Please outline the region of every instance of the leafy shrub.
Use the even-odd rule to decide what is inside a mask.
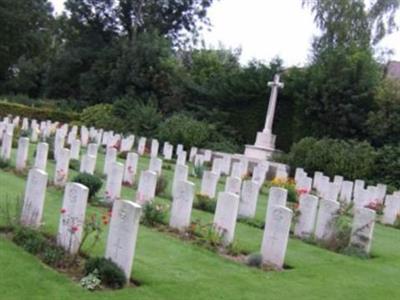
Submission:
[[[98,104],[93,106],[88,107],[83,110],[80,116],[80,119],[82,123],[88,126],[93,126],[98,128],[102,128],[106,130],[113,130],[118,129],[120,121],[113,114],[113,105],[109,104]]]
[[[326,138],[319,140],[312,138],[304,138],[292,146],[289,154],[280,157],[280,160],[290,165],[293,171],[298,167],[302,167],[311,174],[316,171],[322,171],[327,175],[332,177],[339,174],[351,180],[362,178],[370,178],[373,173],[376,156],[375,150],[369,143],[365,142],[348,141],[331,139]]]
[[[205,195],[198,193],[197,192],[196,197],[193,206],[194,208],[205,211],[209,212],[214,213],[216,206],[216,201],[215,201],[206,195]]]
[[[75,113],[65,112],[66,111],[53,110],[42,108],[37,108],[15,103],[12,103],[4,101],[0,101],[0,117],[4,117],[8,115],[18,116],[22,117],[26,117],[30,119],[35,119],[39,121],[43,121],[48,120],[57,121],[63,123],[69,123],[75,120],[79,120],[79,115]]]
[[[259,253],[253,253],[249,255],[246,260],[246,263],[248,266],[260,268],[262,267],[262,255]]]
[[[119,120],[124,120],[122,124],[119,129],[124,132],[132,132],[138,135],[152,137],[156,136],[157,131],[162,120],[162,115],[159,111],[157,106],[155,102],[151,99],[146,103],[136,98],[126,97],[116,101],[113,106],[113,113]]]
[[[176,113],[166,120],[162,124],[159,129],[158,134],[159,138],[162,140],[168,141],[173,144],[182,144],[188,149],[193,146],[204,147],[209,140],[213,129],[209,124],[205,122],[199,121],[188,115],[183,113]]]
[[[69,168],[76,171],[79,171],[80,167],[80,161],[77,159],[71,159],[69,164]]]
[[[93,199],[102,186],[102,180],[98,177],[97,176],[86,173],[79,173],[79,174],[75,176],[72,180],[72,182],[75,182],[80,183],[84,185],[89,188],[89,199]]]
[[[205,167],[202,165],[195,165],[193,168],[193,170],[192,175],[197,178],[202,178],[203,176],[204,171]]]
[[[158,196],[165,193],[166,189],[168,185],[168,180],[162,175],[160,175],[157,179],[156,187],[156,191],[155,192],[157,196]]]
[[[43,250],[41,254],[41,257],[44,263],[45,263],[52,266],[57,266],[63,262],[66,254],[63,248],[59,247],[55,245],[46,245]]]
[[[10,161],[1,157],[0,158],[0,169],[5,169],[9,167],[10,167]]]
[[[99,272],[96,268],[94,271],[90,273],[86,276],[81,279],[80,282],[81,286],[86,289],[90,291],[92,291],[97,289],[100,287],[101,281],[99,277]]]
[[[395,146],[390,146],[388,145],[381,148],[377,151],[376,163],[375,165],[373,177],[376,182],[383,182],[396,188],[400,188],[400,159],[399,161],[400,153],[400,144]]]
[[[13,238],[13,242],[20,246],[27,251],[35,255],[43,251],[46,247],[46,241],[45,239],[39,232],[32,229],[27,228],[23,227],[21,227],[16,230],[14,235]]]
[[[159,204],[156,204],[153,200],[153,202],[146,203],[143,208],[143,212],[142,214],[141,221],[144,225],[153,226],[157,225],[158,224],[164,224],[166,219],[167,213],[167,206]]]
[[[285,180],[277,178],[276,178],[269,182],[270,183],[267,182],[266,184],[269,189],[271,186],[275,186],[283,188],[287,190],[287,201],[291,203],[297,203],[298,201],[297,193],[295,183],[293,180],[289,179],[290,180]]]
[[[85,275],[93,274],[97,269],[98,273],[98,277],[103,284],[111,288],[121,288],[127,283],[127,279],[122,269],[109,259],[102,257],[94,257],[86,261],[85,268]]]

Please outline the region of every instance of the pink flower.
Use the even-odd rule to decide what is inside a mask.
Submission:
[[[77,232],[79,228],[77,227],[79,226],[72,226],[71,229],[72,233],[73,233]]]

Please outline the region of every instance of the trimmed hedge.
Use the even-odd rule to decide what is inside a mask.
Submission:
[[[57,121],[63,123],[69,123],[75,121],[79,121],[80,117],[78,113],[73,113],[53,110],[42,108],[37,108],[15,103],[11,103],[0,99],[0,117],[4,117],[8,115],[24,117],[31,119],[35,119],[38,121],[43,121],[48,120]]]

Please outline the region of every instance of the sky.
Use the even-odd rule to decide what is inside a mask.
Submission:
[[[313,17],[308,9],[301,6],[301,0],[215,0],[208,12],[212,26],[210,32],[204,32],[203,36],[206,46],[216,48],[222,45],[226,48],[236,48],[240,47],[242,51],[241,62],[245,63],[254,58],[267,62],[278,56],[283,59],[285,66],[301,66],[307,63],[310,52],[311,43],[313,36],[318,35],[318,30],[313,23]],[[400,61],[400,31],[386,37],[377,47],[382,48],[388,48],[393,50],[395,54],[389,59]],[[63,0],[51,0],[58,14],[63,10]]]

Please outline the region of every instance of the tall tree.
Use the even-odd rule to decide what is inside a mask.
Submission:
[[[24,60],[33,58],[41,54],[45,54],[51,42],[51,30],[53,18],[52,15],[52,7],[48,0],[0,0],[0,35],[1,39],[0,48],[0,83],[4,83],[4,81],[16,76],[19,70],[16,66],[19,59],[23,56]]]

